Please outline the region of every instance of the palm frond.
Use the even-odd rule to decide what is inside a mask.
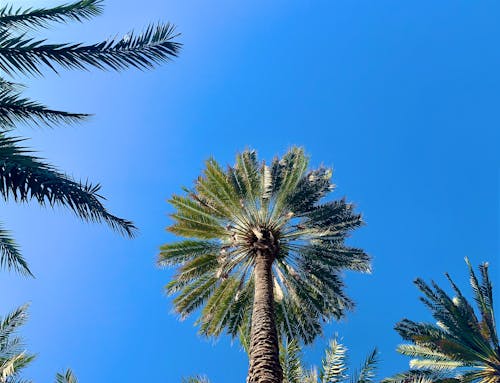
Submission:
[[[25,275],[33,276],[29,268],[27,263],[23,257],[18,246],[10,235],[11,234],[0,226],[0,267],[9,270],[13,270]]]
[[[32,124],[38,126],[42,125],[51,126],[61,124],[71,124],[80,122],[88,117],[88,114],[82,114],[72,113],[50,109],[43,105],[25,98],[21,97],[19,93],[8,90],[0,90],[0,129],[9,129],[14,127],[17,123]]]
[[[55,382],[58,383],[78,383],[78,381],[71,369],[67,369],[64,373],[57,373],[55,378]]]
[[[369,383],[373,382],[378,362],[378,352],[376,348],[367,356],[365,361],[361,367],[358,373],[354,375],[351,379],[351,383]]]
[[[216,243],[208,241],[188,240],[170,244],[166,244],[160,247],[160,251],[157,262],[159,266],[168,266],[177,265],[181,266],[195,258],[209,254],[218,254],[221,250],[221,246]]]
[[[347,350],[344,345],[340,343],[335,339],[330,341],[327,349],[325,351],[325,356],[322,362],[322,367],[321,371],[320,376],[321,383],[335,383],[340,382],[346,378],[346,373],[347,369],[346,362],[346,354]]]
[[[71,3],[50,8],[15,8],[11,5],[6,5],[0,8],[0,28],[40,28],[45,27],[51,22],[59,22],[74,21],[81,22],[101,14],[102,10],[102,0],[82,0]]]
[[[5,382],[9,382],[16,380],[21,370],[27,367],[34,360],[34,355],[28,354],[23,348],[21,339],[16,336],[19,327],[23,325],[27,318],[27,311],[28,305],[24,305],[19,307],[0,319],[0,381]]]
[[[396,374],[390,377],[387,377],[381,380],[381,383],[458,383],[461,381],[458,379],[448,377],[441,372],[436,371],[424,370],[410,370],[405,372]]]
[[[3,92],[18,92],[25,87],[21,84],[10,81],[0,77],[0,91]]]
[[[477,278],[470,262],[467,257],[465,260],[469,269],[470,282],[474,296],[474,299],[478,307],[482,317],[482,321],[480,327],[481,332],[486,339],[491,342],[494,348],[500,349],[499,341],[495,324],[495,320],[493,304],[493,296],[492,287],[488,273],[488,264],[484,263],[479,266],[482,279],[481,284]]]
[[[131,67],[139,69],[146,69],[177,56],[180,49],[181,44],[173,40],[178,36],[172,24],[165,24],[151,25],[141,34],[137,35],[131,32],[120,39],[111,39],[107,41],[90,45],[76,44],[46,44],[44,40],[36,40],[25,35],[14,36],[7,30],[0,31],[0,69],[11,75],[16,73],[41,75],[44,67],[57,72],[57,66],[67,69],[87,69],[91,67],[102,69],[122,70]]]
[[[17,308],[2,318],[0,318],[0,345],[5,344],[8,340],[17,330],[21,326],[26,323],[27,317],[27,312],[29,305],[25,304]]]
[[[75,214],[86,221],[97,222],[106,222],[110,227],[132,237],[136,229],[132,222],[123,219],[110,214],[101,202],[104,198],[98,194],[101,186],[97,185],[79,183],[69,178],[38,158],[30,155],[30,150],[17,146],[22,140],[18,138],[10,138],[0,135],[0,193],[5,200],[12,199],[22,202],[34,199],[42,205],[48,205],[52,206],[59,205],[70,208]]]
[[[283,383],[303,383],[303,378],[304,372],[302,367],[301,358],[301,351],[297,340],[293,339],[280,347],[280,363],[282,367],[283,371]]]
[[[182,379],[182,383],[210,383],[210,380],[205,376],[199,375],[198,375]]]

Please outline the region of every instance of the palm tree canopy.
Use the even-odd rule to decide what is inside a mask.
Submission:
[[[465,259],[469,269],[470,283],[477,308],[476,311],[447,273],[446,275],[456,296],[451,297],[433,281],[430,286],[419,278],[414,282],[424,295],[421,300],[430,310],[437,323],[433,324],[415,322],[408,319],[404,319],[396,325],[396,329],[402,337],[411,343],[398,346],[398,352],[415,358],[410,361],[410,366],[413,370],[413,374],[423,371],[433,377],[435,381],[459,379],[461,382],[500,383],[500,350],[494,315],[492,286],[488,272],[488,264],[484,263],[479,266],[480,279],[478,279],[468,259]]]
[[[323,167],[308,171],[309,160],[302,148],[292,148],[281,158],[276,158],[269,164],[259,162],[255,151],[247,150],[237,155],[236,165],[225,170],[212,158],[206,161],[204,173],[196,181],[193,189],[185,189],[185,195],[174,195],[169,201],[176,210],[171,216],[175,222],[168,229],[171,233],[188,238],[184,241],[162,245],[158,261],[160,266],[179,266],[178,271],[166,288],[168,294],[176,294],[174,301],[176,311],[185,318],[203,305],[198,321],[201,334],[218,337],[224,330],[234,337],[240,328],[250,329],[253,294],[253,276],[255,252],[263,247],[273,248],[277,255],[273,263],[275,314],[278,331],[283,337],[300,339],[308,343],[321,332],[321,322],[340,317],[354,305],[344,292],[344,284],[340,274],[343,269],[370,272],[370,260],[363,250],[347,246],[344,241],[348,233],[362,224],[361,216],[354,213],[352,205],[343,200],[320,203],[321,199],[334,189],[331,179],[332,171]]]

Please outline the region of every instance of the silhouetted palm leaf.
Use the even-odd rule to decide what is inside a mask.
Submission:
[[[14,270],[22,274],[32,275],[32,274],[25,260],[21,254],[19,248],[11,236],[9,232],[5,230],[0,226],[0,268],[4,268],[10,270]]]
[[[82,0],[69,4],[62,5],[51,8],[15,8],[11,5],[6,5],[0,8],[0,28],[36,28],[45,27],[51,22],[57,22],[76,21],[80,22],[101,14],[102,10],[102,0]]]
[[[34,199],[42,205],[54,206],[59,205],[68,207],[84,220],[96,222],[105,222],[113,228],[130,236],[134,235],[135,227],[131,222],[117,217],[109,213],[101,202],[105,199],[98,194],[100,185],[83,184],[72,180],[67,176],[57,171],[50,165],[35,157],[30,155],[31,151],[17,145],[23,140],[16,138],[8,138],[0,133],[0,193],[6,201],[12,197],[15,201],[24,202]]]
[[[56,65],[68,69],[86,69],[92,67],[103,69],[121,70],[132,67],[140,69],[146,69],[177,56],[181,45],[173,40],[177,35],[173,26],[169,24],[149,25],[143,34],[135,35],[132,31],[120,39],[111,39],[107,41],[89,45],[79,44],[46,44],[44,40],[36,40],[24,34],[20,35],[14,35],[8,30],[0,30],[0,69],[11,75],[16,73],[40,75],[43,67],[47,67],[57,72]]]
[[[88,114],[80,114],[54,110],[48,108],[38,103],[29,100],[29,99],[21,97],[19,93],[8,90],[0,90],[0,129],[11,129],[18,123],[50,126],[58,124],[71,124],[79,122],[88,117]]]

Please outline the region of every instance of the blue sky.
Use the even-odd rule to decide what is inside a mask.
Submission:
[[[13,231],[37,278],[31,281],[2,272],[0,313],[30,300],[32,317],[24,332],[29,348],[40,355],[27,373],[38,382],[50,380],[56,371],[71,366],[82,382],[146,381],[179,383],[181,376],[204,372],[216,383],[243,382],[248,364],[244,353],[226,337],[215,342],[199,337],[191,319],[181,323],[172,312],[171,300],[161,290],[173,271],[156,269],[154,262],[160,245],[175,239],[163,230],[169,224],[167,198],[195,180],[210,154],[223,163],[232,163],[235,153],[248,147],[256,148],[263,159],[282,153],[292,145],[304,145],[314,165],[333,165],[337,199],[345,195],[364,215],[367,225],[352,235],[349,243],[362,247],[373,256],[373,275],[346,274],[349,293],[358,306],[344,321],[325,326],[325,337],[305,350],[307,362],[319,362],[324,344],[336,332],[344,339],[355,366],[374,345],[381,350],[380,377],[406,369],[408,360],[393,351],[400,340],[392,326],[403,317],[429,321],[411,281],[418,276],[443,282],[445,270],[466,288],[465,255],[475,263],[490,260],[493,281],[500,281],[498,254],[499,131],[500,51],[498,47],[500,3],[493,1],[260,1],[221,1],[107,0],[104,15],[82,25],[56,26],[44,35],[52,41],[95,41],[145,26],[150,21],[170,21],[178,26],[184,46],[180,58],[153,71],[47,73],[45,78],[17,79],[29,84],[28,95],[55,108],[96,114],[80,126],[49,129],[19,128],[19,135],[33,137],[29,144],[60,168],[76,178],[102,183],[108,206],[115,213],[135,221],[141,232],[135,240],[124,239],[104,226],[84,224],[67,211],[6,204],[1,219]],[[33,6],[58,4],[54,1],[29,1]]]

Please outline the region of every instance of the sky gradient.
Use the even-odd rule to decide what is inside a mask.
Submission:
[[[13,274],[1,273],[1,314],[29,300],[31,319],[23,331],[28,348],[39,355],[26,376],[39,382],[52,380],[55,372],[71,366],[81,382],[180,382],[181,377],[202,372],[215,383],[244,382],[247,368],[246,355],[226,337],[215,342],[199,337],[191,319],[181,322],[172,312],[172,301],[162,291],[174,271],[156,269],[155,258],[160,245],[176,239],[163,230],[169,224],[167,199],[197,177],[211,154],[222,164],[233,164],[235,153],[251,146],[263,160],[282,154],[292,145],[304,146],[314,166],[323,164],[334,167],[335,198],[347,197],[363,215],[367,225],[352,234],[349,243],[365,249],[373,258],[373,275],[345,274],[349,293],[358,306],[344,321],[324,326],[325,337],[304,350],[307,362],[318,363],[328,338],[337,332],[351,352],[351,362],[356,367],[373,346],[381,350],[380,378],[406,369],[408,360],[393,351],[400,341],[392,326],[402,318],[430,320],[411,281],[419,276],[446,284],[442,273],[448,271],[469,294],[464,257],[468,255],[474,264],[488,260],[499,298],[500,265],[498,259],[500,95],[499,3],[494,1],[358,1],[223,1],[107,0],[104,15],[84,24],[59,25],[35,36],[47,36],[52,41],[93,42],[145,27],[149,21],[169,21],[176,24],[184,47],[179,58],[152,71],[47,73],[44,78],[16,78],[29,85],[27,95],[54,108],[95,114],[90,120],[78,126],[43,129],[19,128],[19,135],[33,137],[27,144],[62,170],[76,178],[100,183],[110,211],[135,222],[141,231],[135,240],[126,239],[103,225],[85,224],[64,209],[47,210],[34,204],[23,206],[7,203],[0,218],[14,234],[37,279],[28,280]],[[16,1],[12,4],[55,5],[56,1]]]

